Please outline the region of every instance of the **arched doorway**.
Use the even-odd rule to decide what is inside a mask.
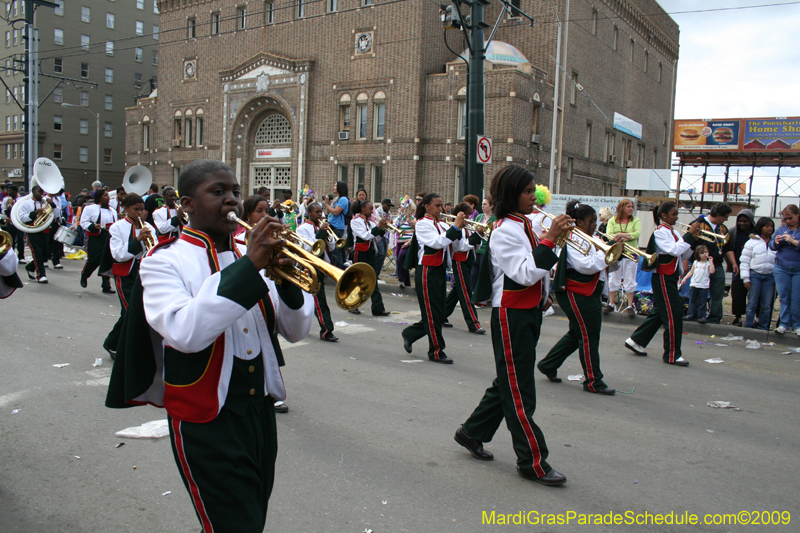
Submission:
[[[291,152],[293,137],[292,125],[284,115],[275,110],[270,110],[255,131],[252,142],[253,152],[250,167],[250,177],[251,193],[255,194],[260,187],[267,187],[270,191],[270,199],[283,199],[278,193],[286,189],[292,189],[292,156]]]

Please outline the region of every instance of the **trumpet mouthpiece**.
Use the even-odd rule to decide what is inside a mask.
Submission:
[[[226,217],[229,220],[233,222],[237,222],[238,220],[238,216],[233,212],[229,212]]]

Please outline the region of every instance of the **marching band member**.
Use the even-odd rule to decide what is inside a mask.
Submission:
[[[331,264],[331,261],[328,254],[335,248],[335,241],[328,243],[328,223],[322,220],[322,205],[314,201],[306,207],[307,220],[298,227],[297,234],[311,242],[321,239],[326,243],[326,249],[321,259]],[[315,313],[320,326],[320,339],[330,342],[338,341],[338,337],[333,334],[334,328],[326,298],[324,283],[325,277],[322,272],[318,271],[319,291],[314,295]],[[311,246],[303,245],[310,252]]]
[[[237,246],[232,237],[237,225],[226,218],[229,213],[241,214],[240,186],[232,169],[221,161],[197,160],[184,167],[179,178],[182,205],[191,218],[178,239],[158,245],[141,264],[139,277],[112,373],[106,406],[119,408],[148,402],[166,408],[174,458],[204,531],[262,532],[273,485],[277,450],[277,435],[273,401],[285,398],[285,388],[280,370],[283,360],[278,334],[293,343],[307,337],[312,323],[312,298],[290,282],[277,285],[261,273],[266,266],[294,266],[294,261],[278,253],[283,243],[273,235],[284,227],[274,218],[265,218],[251,232],[247,248]]]
[[[415,222],[413,218],[413,213],[409,217],[408,211],[413,209],[413,203],[409,197],[405,196],[400,202],[400,209],[394,223],[403,234],[397,236],[397,247],[395,251],[396,263],[396,270],[399,288],[403,289],[411,286],[411,279],[409,270],[405,266],[405,261],[411,242],[413,235]]]
[[[510,431],[517,458],[517,471],[522,476],[548,486],[562,485],[567,478],[555,470],[546,462],[548,451],[543,434],[533,419],[536,406],[536,396],[534,376],[535,348],[540,335],[546,278],[558,259],[553,252],[554,242],[568,227],[569,217],[561,214],[553,221],[548,232],[540,242],[526,216],[531,213],[535,200],[533,175],[523,167],[511,165],[502,169],[493,177],[490,188],[498,222],[491,234],[488,255],[482,268],[476,298],[492,300],[492,338],[497,376],[472,414],[456,432],[455,440],[479,460],[493,460],[493,454],[483,449],[483,443],[491,441],[504,417]]]
[[[382,219],[376,224],[370,220],[373,212],[373,203],[366,200],[356,200],[353,206],[353,217],[350,224],[350,228],[354,239],[355,248],[354,255],[354,263],[361,262],[366,263],[376,270],[376,280],[381,272],[375,268],[376,240],[384,237],[387,220]],[[378,284],[371,295],[371,307],[373,316],[390,316],[389,312],[385,310]]]
[[[545,217],[543,213],[552,200],[552,195],[547,186],[543,185],[536,185],[535,191],[536,201],[536,208],[529,217],[532,223],[535,234],[540,237],[544,235],[546,232],[543,226],[543,221]]]
[[[80,283],[81,287],[86,288],[88,279],[97,268],[102,281],[102,293],[112,294],[116,292],[111,288],[109,280],[111,267],[113,263],[110,252],[109,244],[110,236],[108,230],[117,220],[116,212],[109,208],[109,196],[107,190],[98,188],[95,192],[95,202],[84,207],[80,220],[81,227],[85,230],[88,242],[86,246],[87,254],[87,259],[81,273]]]
[[[415,268],[415,287],[422,316],[420,321],[404,329],[402,335],[406,352],[411,354],[413,342],[427,335],[429,341],[428,356],[431,361],[444,364],[452,364],[453,360],[444,353],[445,343],[442,333],[442,326],[445,321],[446,273],[449,260],[449,246],[461,237],[465,218],[463,213],[459,213],[452,226],[448,228],[439,220],[443,207],[442,197],[436,193],[427,193],[417,205],[415,232],[411,247],[406,260],[406,268]]]
[[[259,223],[261,219],[268,215],[269,209],[269,201],[260,195],[255,195],[245,200],[243,204],[244,213],[242,217],[250,226],[254,226]],[[247,245],[247,239],[248,231],[243,225],[239,227],[234,234],[236,242],[243,245]]]
[[[10,220],[11,211],[15,202],[18,201],[18,186],[11,184],[6,187],[7,195],[2,201],[2,213],[6,218],[5,226],[2,228],[9,233],[15,241],[12,247],[16,249],[17,255],[19,260],[19,264],[26,264],[25,253],[25,238],[24,240],[25,233],[16,228]]]
[[[141,259],[149,247],[148,243],[155,243],[156,229],[145,222],[143,227],[144,202],[138,194],[128,194],[120,202],[125,217],[114,223],[109,229],[111,254],[114,260],[112,270],[121,307],[120,316],[117,322],[103,343],[103,347],[113,359],[115,358],[123,322],[130,302],[133,296],[133,290],[138,273]]]
[[[177,193],[173,187],[168,186],[163,189],[164,198],[165,202],[163,206],[155,210],[153,214],[154,224],[158,231],[158,243],[173,238],[178,237],[181,229],[184,225],[184,221],[186,216],[178,200]]]
[[[453,288],[447,296],[445,304],[445,317],[446,321],[453,312],[457,303],[459,303],[466,323],[470,332],[484,335],[486,331],[482,328],[472,301],[473,297],[470,275],[475,255],[474,247],[482,245],[483,240],[479,234],[470,230],[465,227],[461,238],[454,241],[451,246],[452,256],[452,267],[454,278]],[[462,202],[457,205],[453,211],[454,216],[463,211],[466,219],[472,214],[473,208],[468,202]]]
[[[19,263],[19,259],[13,249],[13,241],[9,248],[4,254],[0,255],[0,299],[4,299],[10,296],[18,288],[22,288],[23,284],[17,274],[17,268]]]
[[[606,395],[613,395],[616,391],[604,384],[599,362],[599,345],[602,322],[602,305],[601,301],[606,281],[606,269],[605,252],[595,249],[587,256],[570,246],[566,246],[560,257],[555,279],[555,292],[558,303],[569,319],[569,330],[551,349],[545,358],[536,367],[552,382],[559,383],[563,380],[557,376],[557,371],[566,359],[577,349],[580,356],[580,361],[586,378],[583,384],[584,391]],[[566,214],[575,220],[576,227],[589,236],[594,234],[597,224],[597,214],[591,206],[572,200],[567,205]],[[619,261],[614,266],[619,267]]]
[[[678,282],[683,272],[682,262],[693,254],[691,247],[695,240],[695,233],[700,231],[699,223],[695,222],[690,227],[690,232],[682,237],[673,227],[678,218],[678,208],[673,202],[663,202],[653,214],[658,226],[651,237],[646,252],[650,253],[659,252],[652,284],[657,313],[649,316],[644,321],[625,342],[625,346],[639,356],[646,356],[645,348],[655,335],[660,327],[664,325],[664,350],[663,359],[665,363],[680,366],[689,366],[689,362],[684,359],[681,353],[683,304],[678,291]]]
[[[63,269],[61,263],[61,259],[64,255],[63,250],[63,243],[54,239],[59,227],[66,225],[65,224],[62,208],[67,199],[61,200],[65,189],[61,189],[58,193],[49,197],[53,204],[53,221],[48,228],[50,238],[49,239],[48,247],[49,251],[48,255],[52,262],[54,269]]]
[[[125,188],[121,186],[116,189],[116,195],[114,198],[110,198],[109,203],[110,208],[114,209],[117,214],[118,220],[120,220],[124,214],[124,210],[122,204],[126,194]]]
[[[40,283],[48,283],[46,276],[46,262],[50,255],[50,229],[48,228],[40,232],[27,233],[27,238],[33,259],[26,267],[29,279],[36,280]],[[32,224],[37,217],[42,213],[46,202],[55,208],[52,198],[45,198],[41,186],[34,185],[31,190],[32,194],[30,198],[22,202],[19,212],[19,219],[26,224]]]

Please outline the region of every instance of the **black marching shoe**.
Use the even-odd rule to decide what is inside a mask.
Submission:
[[[683,358],[684,357],[680,357],[671,363],[668,360],[664,360],[665,363],[673,365],[678,366],[688,367],[690,363]]]
[[[453,359],[450,358],[446,356],[441,356],[437,359],[433,357],[429,357],[430,361],[437,363],[444,364],[453,364]]]
[[[337,337],[332,333],[328,333],[327,335],[323,335],[321,332],[320,335],[321,340],[330,342],[334,342],[338,341],[338,337]]]
[[[116,291],[113,289],[109,287],[110,288],[106,288],[102,289],[102,293],[107,294],[116,294]]]
[[[81,277],[80,280],[80,286],[83,288],[87,288],[88,285],[87,280],[86,278]]]
[[[373,316],[379,317],[383,317],[390,316],[391,313],[387,311],[381,311],[383,312],[373,313]]]
[[[37,278],[35,274],[34,274],[30,271],[26,270],[28,277],[31,280],[37,280]]]
[[[603,395],[614,395],[617,389],[605,387],[607,388],[596,389],[593,391],[588,388],[589,387],[584,387],[584,391]]]
[[[486,461],[493,460],[494,457],[492,453],[487,451],[483,447],[483,443],[468,436],[464,432],[462,426],[455,432],[454,440],[459,444],[469,450],[472,456],[477,459]]]
[[[446,321],[441,325],[444,327],[448,328],[452,328],[453,326],[453,324],[448,321]]]
[[[482,328],[478,328],[478,329],[471,331],[471,333],[480,334],[485,334],[486,332],[486,330]]]
[[[117,352],[115,350],[111,350],[111,349],[104,345],[103,344],[103,349],[107,351],[112,361],[115,360]]]
[[[540,368],[537,365],[537,368],[550,382],[555,383],[562,383],[563,380],[561,378],[557,377],[557,373],[552,375],[550,375],[545,372]]]
[[[289,409],[288,405],[283,401],[278,401],[274,403],[274,408],[276,413],[286,413],[290,410]]]
[[[639,345],[629,337],[625,342],[625,347],[632,351],[632,352],[638,356],[647,356],[647,354],[642,346]]]
[[[565,476],[553,469],[543,477],[539,477],[532,473],[526,472],[517,467],[518,474],[525,478],[539,483],[546,486],[558,486],[564,484],[567,480]]]
[[[412,344],[405,336],[401,334],[401,335],[403,339],[403,346],[405,351],[410,354],[412,353]]]

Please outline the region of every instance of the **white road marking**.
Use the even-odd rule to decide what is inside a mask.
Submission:
[[[0,407],[4,407],[14,402],[28,392],[28,390],[24,390],[0,396]]]

